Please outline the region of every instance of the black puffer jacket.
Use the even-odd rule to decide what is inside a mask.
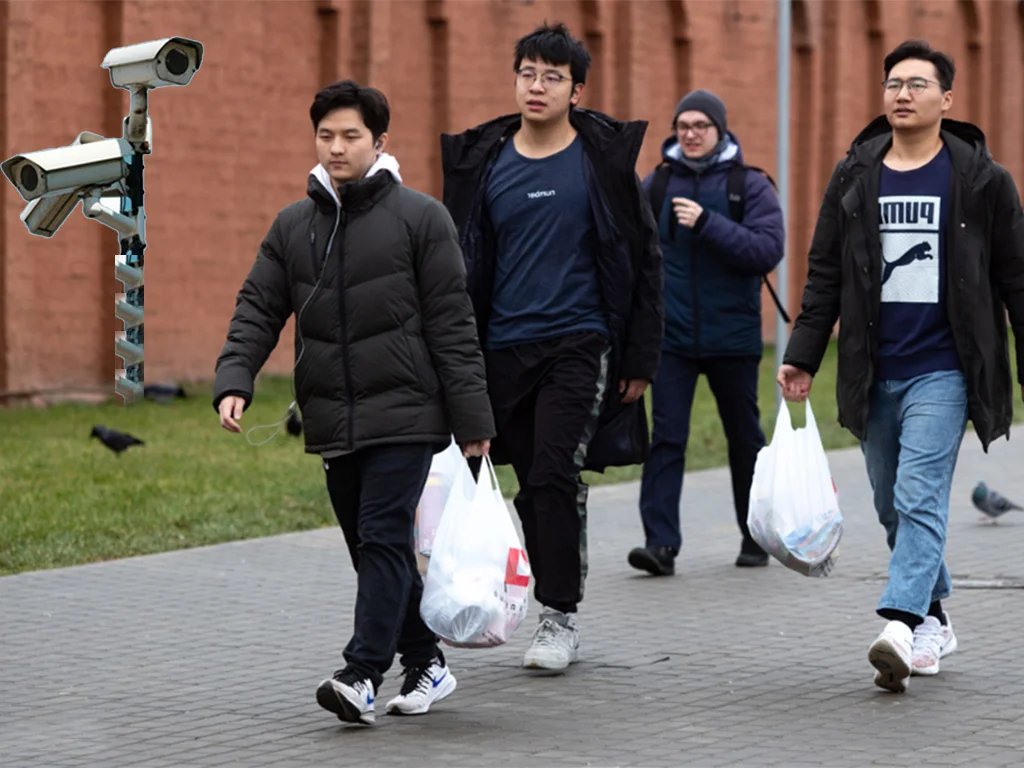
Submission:
[[[948,314],[967,383],[969,416],[985,450],[994,439],[1008,435],[1013,415],[1013,386],[1008,355],[1007,310],[1015,332],[1019,381],[1024,384],[1024,218],[1016,186],[1008,171],[993,160],[980,129],[964,122],[943,120],[942,137],[949,150],[953,169],[946,244]],[[846,157],[838,163],[824,196],[810,250],[808,275],[801,314],[796,320],[783,362],[816,374],[835,324],[839,320],[837,397],[840,423],[860,439],[864,436],[877,358],[882,266],[878,192],[882,161],[892,142],[892,131],[884,115],[871,123],[854,141]]]
[[[244,396],[247,408],[252,399],[254,378],[271,353],[290,314],[297,312],[295,385],[297,402],[303,417],[307,453],[356,450],[377,445],[404,443],[433,443],[441,450],[455,437],[461,443],[492,438],[495,432],[487,391],[484,364],[465,280],[465,268],[453,222],[441,202],[399,184],[388,172],[382,172],[341,186],[337,200],[313,172],[309,177],[307,198],[282,210],[273,223],[237,299],[226,342],[216,363],[213,408],[228,394]]]

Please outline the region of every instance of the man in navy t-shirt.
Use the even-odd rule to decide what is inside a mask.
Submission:
[[[1024,214],[1012,176],[993,159],[977,126],[944,117],[952,105],[953,60],[922,41],[906,41],[885,57],[883,90],[886,112],[863,130],[836,168],[825,195],[811,248],[802,312],[797,319],[777,378],[787,400],[805,400],[837,320],[840,324],[837,394],[840,422],[861,440],[876,509],[891,551],[887,584],[875,611],[888,622],[867,651],[876,686],[903,693],[912,674],[935,675],[941,660],[957,649],[957,640],[943,603],[951,593],[951,578],[944,559],[952,478],[969,417],[984,448],[1009,432],[1014,407],[1005,316],[1008,310],[1018,349],[1018,380],[1024,385]]]
[[[514,63],[517,114],[504,115],[460,134],[441,137],[445,170],[445,200],[462,236],[468,283],[485,352],[490,399],[498,433],[493,446],[493,462],[512,465],[520,486],[515,502],[534,579],[534,592],[541,618],[523,661],[525,668],[562,671],[578,659],[580,639],[577,614],[587,576],[586,505],[588,488],[580,476],[584,469],[641,463],[650,441],[642,395],[658,369],[664,322],[661,254],[656,227],[635,169],[646,123],[620,121],[579,107],[591,56],[563,25],[544,25],[517,41]]]

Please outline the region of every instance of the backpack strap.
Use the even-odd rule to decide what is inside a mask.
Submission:
[[[667,192],[667,188],[671,170],[669,165],[665,160],[654,169],[652,180],[649,189],[649,196],[654,216],[656,222],[660,221],[661,212]],[[674,217],[670,217],[670,234],[674,236]]]
[[[736,164],[729,169],[727,180],[727,193],[730,216],[737,223],[742,222],[745,209],[746,175],[748,170],[762,174],[777,192],[777,186],[773,178],[765,171],[759,167]],[[787,325],[791,323],[791,319],[779,299],[767,276],[763,274],[762,278],[780,314]]]
[[[735,164],[729,168],[726,187],[730,218],[737,223],[742,223],[745,207],[746,175],[748,166]]]

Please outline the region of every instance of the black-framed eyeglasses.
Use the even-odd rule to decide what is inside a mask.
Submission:
[[[558,87],[563,81],[572,79],[563,74],[555,71],[547,71],[540,74],[540,80],[545,89]],[[528,68],[524,68],[517,71],[517,76],[525,85],[530,86],[536,81],[538,74],[534,69]]]
[[[704,135],[715,124],[707,121],[699,121],[692,124],[681,122],[677,122],[675,127],[678,132],[684,134],[692,130],[696,135]]]
[[[912,94],[918,94],[922,93],[932,84],[939,86],[939,88],[944,90],[939,82],[922,77],[912,77],[907,79],[897,78],[889,78],[882,83],[885,92],[895,96],[902,91],[905,85]]]

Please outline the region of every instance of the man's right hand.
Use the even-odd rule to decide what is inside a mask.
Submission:
[[[243,430],[237,422],[242,416],[245,404],[244,398],[237,396],[227,396],[221,400],[218,408],[220,416],[220,425],[225,429],[232,432],[240,433]]]
[[[811,389],[813,377],[807,372],[788,364],[783,364],[779,369],[776,382],[781,386],[783,398],[790,402],[804,402],[808,397]]]

